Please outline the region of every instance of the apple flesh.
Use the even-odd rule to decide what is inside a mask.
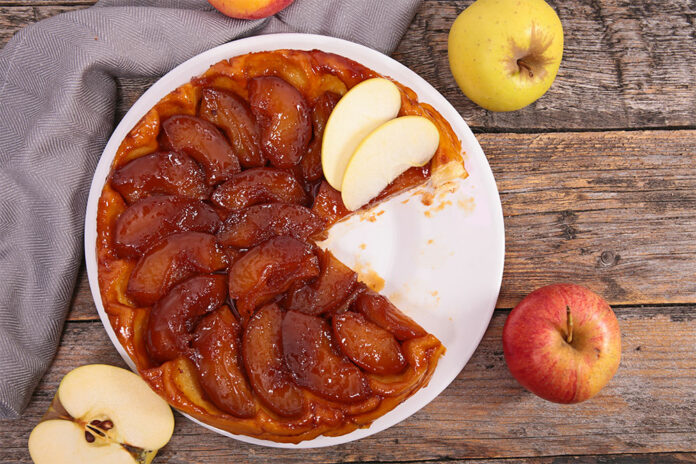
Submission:
[[[77,423],[65,420],[49,420],[39,423],[31,434],[29,447],[32,460],[37,464],[48,463],[54,464],[71,463],[132,464],[138,462],[135,457],[122,446],[113,442],[109,442],[96,446],[85,439],[85,430]]]
[[[325,127],[322,144],[321,159],[324,176],[331,186],[340,191],[347,166],[356,149],[366,136],[382,124],[396,117],[401,107],[401,94],[397,86],[386,78],[372,78],[364,81],[351,88],[339,101],[331,113]]]
[[[241,19],[261,19],[275,14],[293,3],[294,0],[208,0],[211,5],[226,16]]]
[[[375,197],[397,177],[411,167],[425,165],[433,156],[439,145],[439,131],[431,120],[421,116],[403,116],[384,123],[367,136],[356,149],[347,166],[341,188],[343,202],[349,210],[354,211],[366,204]]]
[[[503,346],[505,359],[512,375],[527,389],[546,400],[559,403],[577,403],[595,396],[613,376],[618,369],[621,353],[621,338],[617,318],[607,302],[600,296],[585,287],[573,284],[554,284],[536,290],[528,295],[512,310],[503,328]]]
[[[57,464],[81,462],[96,462],[108,464],[138,464],[151,462],[157,451],[168,442],[173,432],[174,420],[171,408],[137,375],[129,371],[112,366],[94,364],[80,367],[68,373],[61,382],[52,405],[42,421],[32,431],[28,444],[30,455],[36,464]]]
[[[561,62],[563,50],[563,30],[561,22],[552,7],[542,0],[477,0],[459,15],[451,27],[448,40],[448,54],[451,71],[458,85],[467,97],[483,108],[494,111],[513,111],[528,105],[539,98],[549,89],[555,78]]]

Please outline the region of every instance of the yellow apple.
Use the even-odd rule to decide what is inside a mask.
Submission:
[[[346,168],[357,147],[367,135],[382,124],[396,117],[401,107],[401,94],[397,86],[389,80],[384,78],[373,78],[364,81],[351,88],[339,101],[331,113],[325,127],[322,143],[321,158],[323,171],[326,179],[332,187],[340,191]]]
[[[359,145],[348,163],[342,183],[342,200],[349,210],[354,211],[366,204],[375,197],[390,183],[410,167],[423,166],[431,159],[439,145],[439,131],[429,119],[419,116],[403,116],[384,123],[368,135]]]
[[[477,0],[460,14],[452,25],[448,41],[448,54],[451,71],[457,83],[466,96],[482,107],[494,111],[511,111],[519,109],[537,100],[549,89],[555,78],[562,58],[563,48],[563,30],[561,22],[555,11],[544,0]]]

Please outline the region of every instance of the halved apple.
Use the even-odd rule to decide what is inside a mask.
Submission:
[[[337,190],[341,190],[342,183],[346,168],[356,148],[366,136],[382,124],[396,117],[401,107],[401,95],[397,86],[389,80],[384,78],[373,78],[364,81],[355,86],[342,97],[333,110],[326,124],[322,143],[321,158],[324,175],[329,184]]]
[[[174,426],[174,417],[168,404],[161,398],[137,375],[124,369],[106,365],[93,364],[80,367],[68,373],[61,382],[52,404],[44,418],[33,430],[29,438],[28,446],[31,457],[36,464],[71,464],[82,462],[106,464],[146,464],[151,462],[157,451],[167,443],[172,435]]]
[[[410,167],[423,166],[431,159],[439,145],[439,131],[432,121],[422,116],[404,116],[389,121],[378,127],[365,138],[356,149],[347,166],[342,183],[342,200],[349,210],[354,211],[366,204],[375,197],[390,183]]]

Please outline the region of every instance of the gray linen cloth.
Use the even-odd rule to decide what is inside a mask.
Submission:
[[[116,77],[158,76],[198,53],[237,38],[263,33],[296,32],[324,34],[355,41],[389,54],[394,50],[412,19],[421,0],[299,0],[273,17],[250,21],[230,19],[220,14],[204,0],[102,0],[91,8],[64,13],[20,30],[0,53],[0,273],[0,418],[18,418],[54,356],[72,295],[82,255],[82,230],[90,181],[103,148],[114,126],[114,112],[117,99]]]

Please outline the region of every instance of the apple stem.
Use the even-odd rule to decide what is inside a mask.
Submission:
[[[533,71],[529,65],[521,59],[518,59],[517,62],[518,67],[527,71],[528,73],[530,78],[534,77]]]
[[[567,323],[567,336],[566,340],[569,344],[572,342],[573,338],[573,320],[571,312],[569,305],[566,305]]]

